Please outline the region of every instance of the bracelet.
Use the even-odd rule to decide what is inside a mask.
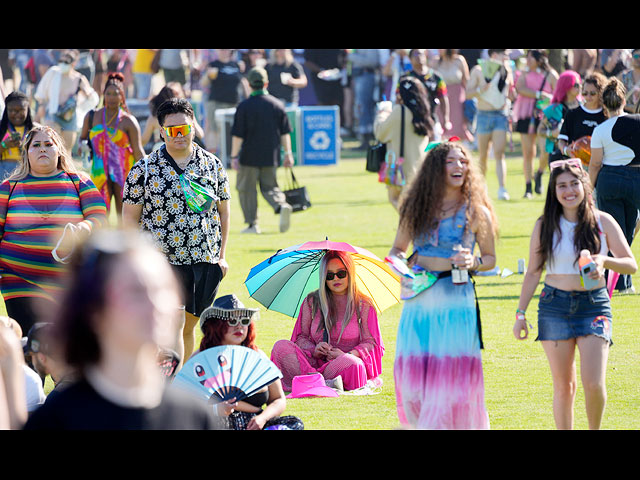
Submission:
[[[523,315],[527,314],[526,313],[526,311],[519,309],[517,309],[516,312],[516,314],[519,313]]]
[[[8,149],[7,145],[6,145],[5,141],[3,141],[0,143],[1,145],[4,149]]]

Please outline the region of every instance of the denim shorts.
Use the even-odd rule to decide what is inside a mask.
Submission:
[[[482,110],[477,110],[476,125],[476,134],[489,134],[495,131],[509,131],[509,126],[508,118],[503,110],[488,111]]]
[[[596,289],[588,291],[563,291],[545,284],[539,298],[538,309],[538,336],[536,340],[566,340],[588,335],[595,335],[604,339],[612,345],[612,316],[609,295],[606,287]]]

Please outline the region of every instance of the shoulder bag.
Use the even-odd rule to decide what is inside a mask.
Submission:
[[[400,152],[399,156],[397,158],[394,151],[388,151],[386,154],[385,161],[382,165],[379,172],[379,182],[389,185],[400,186],[405,186],[405,178],[402,166],[404,159],[404,148],[405,126],[405,120],[404,107],[402,104],[401,109],[401,129]]]
[[[287,168],[284,170],[289,171],[290,175],[289,175],[285,189],[282,191],[285,195],[287,203],[292,206],[294,212],[305,210],[311,206],[311,204],[307,190],[305,186],[300,186],[297,181],[292,168]]]

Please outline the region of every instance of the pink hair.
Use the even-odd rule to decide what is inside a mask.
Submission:
[[[566,70],[559,76],[551,103],[556,104],[561,103],[566,100],[566,96],[568,91],[576,85],[580,83],[581,79],[580,75],[576,72],[571,70]]]

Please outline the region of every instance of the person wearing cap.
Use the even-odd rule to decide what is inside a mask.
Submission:
[[[280,218],[279,228],[282,233],[289,229],[292,207],[287,202],[284,194],[279,188],[276,175],[280,160],[281,147],[284,149],[284,166],[290,168],[294,165],[290,134],[291,126],[282,102],[268,93],[268,73],[263,67],[254,67],[247,76],[252,91],[249,97],[238,105],[231,132],[232,138],[232,149],[231,156],[232,168],[237,171],[237,188],[245,222],[249,226],[241,232],[259,234],[256,184],[259,184],[262,195]]]
[[[48,400],[74,381],[75,377],[73,370],[65,364],[60,354],[53,347],[52,338],[53,324],[49,322],[38,322],[29,330],[25,347],[25,355],[30,355],[32,364],[34,369],[43,379],[49,374],[54,384],[54,388],[47,397]]]
[[[203,335],[198,352],[211,348],[223,345],[239,345],[256,351],[268,358],[256,345],[256,336],[255,321],[259,315],[259,309],[248,308],[233,294],[218,297],[209,308],[204,310],[200,317],[200,325]],[[281,380],[277,380],[244,400],[236,402],[232,399],[228,401],[217,404],[215,408],[217,415],[225,417],[229,428],[235,430],[259,430],[267,428],[280,426],[290,429],[304,429],[301,419],[293,416],[281,416],[287,406]],[[265,410],[261,408],[266,404]]]

